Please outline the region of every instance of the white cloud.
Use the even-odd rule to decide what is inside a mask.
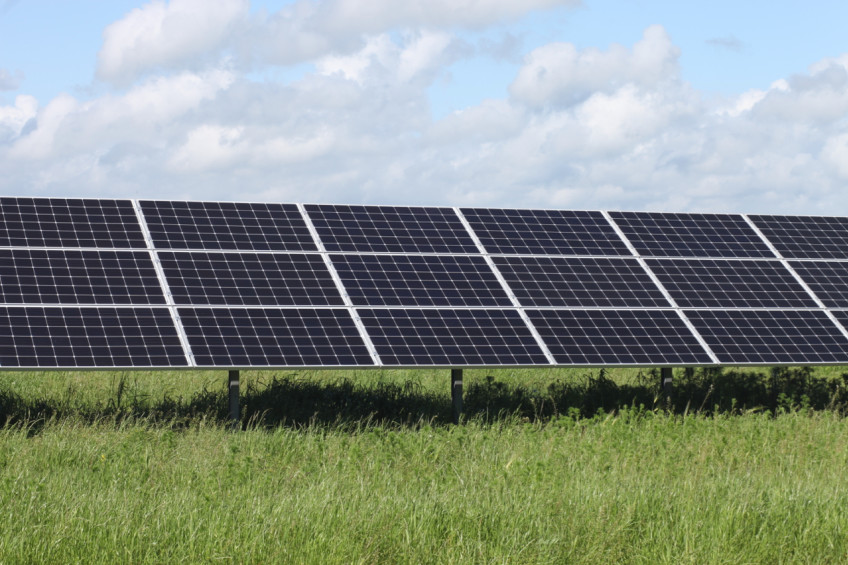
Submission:
[[[223,51],[230,53],[239,68],[251,68],[268,64],[289,65],[331,55],[350,55],[363,47],[365,36],[375,36],[397,30],[476,28],[521,17],[529,12],[561,6],[577,6],[580,0],[355,0],[297,0],[270,14],[263,12],[249,14],[249,0],[169,0],[154,0],[105,28],[103,44],[98,55],[97,77],[117,84],[128,85],[140,75],[156,69],[186,68],[199,63],[216,64]],[[434,39],[440,34],[431,34],[428,39]]]
[[[24,77],[23,73],[19,71],[12,73],[6,69],[0,68],[0,91],[9,91],[18,89]]]
[[[167,4],[161,0],[154,0],[141,8],[135,9],[122,19],[108,26],[103,32],[103,44],[98,54],[97,74],[102,79],[118,83],[128,83],[140,73],[157,68],[168,68],[184,65],[189,60],[214,51],[229,37],[236,25],[246,17],[249,7],[249,0],[172,0]]]
[[[358,48],[314,57],[315,70],[287,83],[251,80],[235,67],[166,73],[149,77],[121,94],[108,94],[85,102],[63,95],[40,108],[32,98],[20,98],[0,111],[0,190],[14,192],[208,199],[316,201],[596,208],[828,213],[848,207],[848,81],[844,56],[820,61],[804,74],[776,81],[771,87],[721,99],[698,92],[680,78],[677,49],[661,27],[653,27],[632,47],[614,46],[602,51],[554,43],[532,51],[516,74],[509,96],[488,100],[433,122],[427,92],[451,62],[462,56],[463,44],[445,29],[414,29],[357,36]],[[311,17],[318,18],[316,9],[338,4],[313,4]]]
[[[620,45],[613,45],[605,52],[592,48],[580,50],[570,43],[552,43],[536,49],[527,56],[526,61],[510,88],[511,95],[518,101],[532,107],[567,106],[581,102],[591,94],[599,92],[612,92],[623,85],[631,83],[646,87],[656,86],[660,81],[677,78],[677,60],[679,53],[662,26],[652,26],[645,31],[642,39],[630,49]]]
[[[24,128],[35,119],[38,107],[38,102],[34,97],[26,95],[20,95],[15,98],[15,102],[14,106],[0,106],[0,144],[11,141],[19,136]]]

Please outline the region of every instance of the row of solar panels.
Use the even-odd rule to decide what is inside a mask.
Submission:
[[[848,364],[848,218],[386,207],[145,201],[0,198],[0,366],[11,368],[52,367],[216,367],[589,365]]]

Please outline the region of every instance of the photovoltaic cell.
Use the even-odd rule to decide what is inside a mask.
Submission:
[[[165,304],[165,299],[150,256],[146,251],[51,250],[43,249],[0,249],[0,303],[11,304]]]
[[[646,256],[735,258],[740,257],[775,257],[758,235],[747,223],[742,216],[723,214],[688,214],[633,212],[610,212],[610,215],[640,255]]]
[[[568,365],[687,365],[712,364],[711,359],[679,316],[671,310],[527,310],[527,314],[558,363]]]
[[[601,213],[594,211],[479,209],[465,208],[461,211],[488,253],[501,254],[580,255],[630,255],[628,249]]]
[[[686,315],[722,363],[733,364],[742,363],[783,364],[848,363],[848,341],[823,311],[755,310],[689,310]]]
[[[108,367],[169,367],[186,366],[187,362],[170,314],[166,308],[62,307],[16,307],[0,306],[0,366],[20,368],[51,367],[85,368]]]
[[[414,255],[334,255],[330,257],[354,305],[371,306],[511,306],[511,301],[482,256]]]
[[[335,252],[434,253],[478,253],[478,249],[453,210],[449,208],[370,206],[307,205],[306,210],[327,251]]]
[[[493,260],[522,306],[553,307],[670,307],[669,303],[636,259],[622,258],[495,256]]]
[[[816,308],[816,303],[785,267],[778,261],[742,260],[680,259],[646,259],[647,264],[680,307],[707,308]]]
[[[290,366],[300,367],[374,365],[348,310],[340,309],[286,308],[281,309],[261,308],[178,308],[197,366],[260,367]]]
[[[197,251],[167,252],[161,251],[159,255],[175,304],[180,305],[218,305],[239,306],[252,305],[275,306],[343,306],[344,302],[321,255],[294,253],[289,254],[271,253],[201,252]]]
[[[120,200],[0,197],[0,247],[139,248],[146,248],[143,235],[130,200]]]
[[[141,201],[140,205],[155,247],[159,249],[241,250],[252,251],[317,251],[317,247],[296,205],[291,204],[214,202]]]
[[[848,308],[848,263],[842,262],[820,261],[789,261],[792,267],[807,284],[825,306],[832,308]]]
[[[391,366],[452,366],[456,367],[480,365],[548,365],[546,358],[516,310],[423,309],[419,310],[387,309],[357,309],[384,365]]]
[[[784,258],[834,259],[848,259],[848,217],[773,216],[769,215],[753,215],[748,216]]]

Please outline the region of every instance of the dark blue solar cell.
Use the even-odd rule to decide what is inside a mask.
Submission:
[[[815,302],[787,269],[779,261],[745,260],[675,259],[647,259],[647,264],[680,307],[709,308],[816,308]]]
[[[610,365],[697,365],[712,364],[711,359],[695,337],[675,311],[671,310],[527,310],[528,315],[558,364],[595,366]]]
[[[140,204],[155,247],[159,249],[184,249],[278,251],[316,251],[317,247],[296,205],[292,204],[258,203],[157,201],[141,201]]]
[[[530,257],[524,256],[496,257],[493,260],[522,306],[553,307],[670,307],[669,303],[635,258],[547,257]]]
[[[751,215],[750,218],[783,257],[790,258],[833,259],[848,259],[848,218],[842,217],[781,216]]]
[[[488,253],[505,254],[576,255],[631,255],[626,246],[600,212],[591,211],[478,209],[464,208],[462,212]]]
[[[343,306],[344,302],[322,257],[318,254],[286,253],[184,252],[161,252],[159,256],[176,305],[217,305],[240,306],[248,305],[283,306]]]
[[[354,305],[375,306],[511,306],[511,301],[485,260],[480,256],[412,255],[334,255],[330,257]]]
[[[0,197],[0,247],[59,247],[82,248],[147,248],[145,240],[131,201],[127,200]]]
[[[760,310],[688,310],[686,315],[722,363],[733,364],[843,364],[848,362],[848,340],[823,311]]]
[[[165,304],[165,298],[148,251],[117,251],[24,249],[0,249],[0,303],[12,304]]]
[[[129,308],[101,307],[18,307],[0,306],[0,366],[20,368],[111,368],[172,367],[187,366],[187,360],[168,309],[144,307]]]
[[[789,261],[792,267],[808,285],[825,306],[833,308],[848,308],[848,263],[831,261]]]
[[[375,365],[347,309],[281,308],[178,308],[197,365],[203,367],[281,367],[364,366]]]
[[[452,208],[440,208],[377,206],[306,205],[307,212],[327,251],[394,253],[479,253],[476,246]]]
[[[494,310],[432,309],[412,310],[390,309],[357,309],[384,366],[453,366],[548,365],[547,360],[528,328],[515,310]]]
[[[774,257],[773,253],[741,215],[713,214],[654,213],[642,212],[610,212],[610,215],[640,255],[646,256],[671,257],[709,257],[724,258],[747,257]]]

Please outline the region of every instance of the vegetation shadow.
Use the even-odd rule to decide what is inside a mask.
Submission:
[[[631,408],[710,415],[760,411],[774,413],[796,410],[828,410],[844,414],[848,405],[848,372],[835,379],[817,375],[808,367],[785,367],[757,372],[708,368],[675,370],[673,394],[667,397],[661,392],[659,370],[640,372],[633,383],[617,384],[604,369],[567,380],[557,380],[540,386],[507,383],[490,376],[466,383],[464,398],[464,419],[490,423],[516,419],[535,422],[560,417],[585,418]],[[426,390],[415,382],[361,384],[345,377],[331,382],[312,382],[293,375],[273,376],[269,382],[249,382],[241,390],[242,427],[289,428],[327,427],[350,429],[376,425],[406,428],[451,424],[452,409],[447,382],[444,391]],[[24,400],[9,391],[0,389],[0,426],[24,425],[35,432],[48,421],[68,419],[86,422],[111,421],[118,423],[141,420],[174,428],[189,427],[203,421],[225,424],[228,417],[228,400],[226,390],[203,390],[188,398],[163,396],[155,399],[133,393],[122,378],[109,401],[96,403],[75,402],[73,398]]]

